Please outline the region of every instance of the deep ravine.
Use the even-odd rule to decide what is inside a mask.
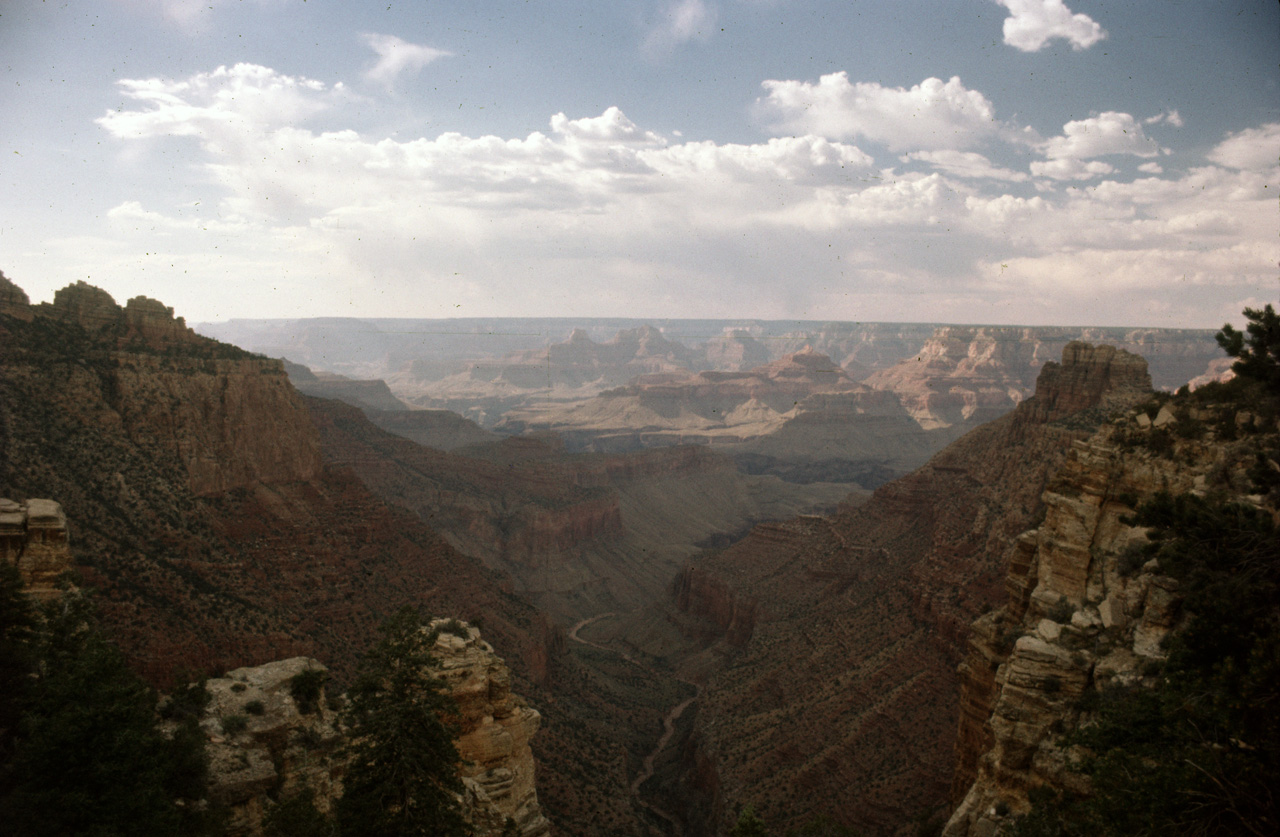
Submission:
[[[630,785],[630,792],[637,805],[669,824],[669,834],[684,837],[684,827],[679,818],[642,797],[641,788],[653,775],[656,761],[674,736],[676,723],[683,714],[701,695],[701,686],[697,684],[671,674],[662,674],[626,653],[583,638],[579,635],[582,629],[598,621],[619,615],[612,611],[581,620],[569,631],[569,638],[577,643],[615,654],[630,664],[634,665],[655,678],[669,677],[694,688],[696,692],[672,707],[663,720],[664,731],[653,748],[642,761],[642,768]],[[650,826],[651,834],[659,834]]]

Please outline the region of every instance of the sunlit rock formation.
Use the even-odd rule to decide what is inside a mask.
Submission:
[[[59,503],[46,499],[29,499],[22,503],[0,497],[0,559],[17,567],[25,592],[39,598],[47,598],[58,594],[58,579],[72,566],[66,517]]]

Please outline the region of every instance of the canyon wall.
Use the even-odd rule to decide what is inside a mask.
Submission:
[[[0,560],[16,567],[25,592],[43,600],[58,595],[60,578],[70,569],[72,562],[66,516],[59,504],[53,500],[32,498],[23,503],[0,497]]]
[[[560,835],[591,835],[605,825],[614,834],[642,833],[628,785],[666,711],[670,688],[637,683],[627,670],[598,671],[567,649],[565,632],[522,596],[513,577],[457,550],[423,518],[375,495],[354,471],[361,457],[378,459],[368,447],[346,465],[333,461],[343,448],[326,449],[326,431],[279,372],[279,364],[190,333],[165,307],[139,302],[121,308],[99,290],[74,286],[53,305],[34,305],[6,279],[0,289],[0,495],[24,506],[31,498],[56,497],[66,514],[72,570],[93,589],[104,627],[135,669],[160,688],[198,672],[220,672],[300,656],[324,661],[340,689],[384,619],[404,604],[484,622],[485,636],[510,663],[514,685],[543,711],[544,728],[532,742],[539,764],[539,803]],[[556,515],[562,469],[530,465],[530,480]],[[491,458],[488,473],[500,485],[507,463],[541,458],[520,439]],[[569,486],[572,497],[604,497],[610,466],[582,472],[583,487]],[[620,473],[667,467],[656,463],[619,465]],[[295,421],[300,404],[310,428]],[[228,435],[235,415],[245,422]],[[582,573],[598,579],[598,565]],[[557,537],[553,526],[537,537]],[[210,427],[197,426],[207,412]]]
[[[1275,518],[1274,501],[1248,493],[1257,450],[1276,447],[1277,426],[1255,427],[1253,417],[1224,405],[1195,406],[1183,403],[1128,412],[1087,440],[1077,440],[1044,494],[1044,522],[1020,536],[1008,554],[1005,604],[974,622],[960,673],[962,687],[952,799],[956,807],[943,833],[948,837],[987,837],[1006,831],[1014,818],[1030,811],[1029,793],[1041,786],[1087,794],[1089,781],[1072,767],[1079,755],[1062,744],[1063,737],[1090,719],[1083,697],[1115,686],[1152,687],[1158,682],[1159,664],[1167,655],[1163,640],[1186,621],[1179,582],[1163,572],[1158,560],[1135,560],[1139,547],[1148,543],[1147,530],[1133,523],[1134,508],[1160,493],[1210,495],[1258,505]],[[1237,440],[1236,424],[1252,427],[1251,438]],[[1177,425],[1183,432],[1166,435]]]
[[[965,435],[912,474],[880,487],[865,504],[828,518],[804,518],[757,528],[745,541],[692,561],[678,589],[691,633],[726,624],[731,601],[756,601],[752,631],[744,643],[741,631],[685,663],[691,670],[714,671],[705,684],[695,732],[702,758],[714,763],[719,780],[718,798],[704,802],[726,812],[747,802],[774,828],[794,828],[820,813],[869,833],[909,833],[913,816],[941,811],[948,803],[960,684],[955,672],[969,625],[981,611],[997,605],[1005,593],[1003,555],[1043,510],[1042,491],[1074,440],[1087,437],[1115,406],[1151,391],[1143,360],[1109,347],[1072,346],[1060,363],[1045,364],[1038,393],[1004,416]],[[718,671],[706,657],[720,658]]]

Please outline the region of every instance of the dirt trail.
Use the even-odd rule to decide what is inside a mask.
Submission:
[[[568,634],[570,639],[581,644],[616,654],[626,661],[640,668],[655,678],[670,677],[695,688],[695,694],[676,705],[668,712],[663,721],[664,731],[655,746],[643,760],[642,769],[631,784],[630,791],[636,803],[670,825],[670,833],[678,837],[683,837],[683,827],[680,821],[668,812],[641,798],[640,787],[653,776],[655,761],[669,743],[675,732],[675,723],[689,706],[697,700],[701,692],[699,685],[667,673],[661,674],[628,654],[579,637],[580,630],[597,621],[617,615],[617,612],[607,612],[581,621],[574,625]]]

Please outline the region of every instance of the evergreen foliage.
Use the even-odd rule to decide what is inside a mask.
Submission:
[[[1232,368],[1238,375],[1259,381],[1274,392],[1280,392],[1280,315],[1268,304],[1262,309],[1245,308],[1243,313],[1249,321],[1244,332],[1239,331],[1226,323],[1216,336],[1217,341],[1227,354],[1237,359]]]
[[[763,821],[756,816],[752,807],[748,805],[741,810],[737,821],[730,832],[730,837],[768,837],[769,832]]]
[[[282,800],[270,812],[263,820],[263,837],[333,837],[338,834],[337,824],[317,809],[314,800],[314,792],[309,788]]]
[[[219,825],[200,803],[205,793],[208,766],[203,737],[193,723],[180,724],[171,738],[156,729],[155,694],[126,667],[123,657],[96,628],[90,603],[81,595],[69,591],[45,607],[41,619],[27,623],[11,574],[6,573],[0,588],[0,646],[11,652],[10,659],[30,661],[25,671],[8,666],[0,688],[20,711],[0,768],[0,820],[11,833],[35,837],[73,834],[100,837],[212,833]]]
[[[457,713],[452,700],[441,692],[442,681],[429,673],[436,660],[428,653],[436,638],[413,607],[404,607],[382,626],[380,642],[363,658],[355,685],[349,690],[345,718],[350,730],[352,759],[344,781],[344,794],[338,804],[338,818],[344,834],[448,837],[467,834],[469,830],[461,814],[457,794],[464,790],[457,771],[459,756],[453,741],[457,730],[446,720]]]
[[[1135,522],[1152,528],[1148,555],[1159,559],[1162,571],[1178,578],[1187,616],[1184,627],[1169,639],[1167,660],[1155,687],[1114,688],[1096,695],[1095,719],[1064,742],[1083,745],[1090,754],[1078,767],[1091,778],[1093,792],[1085,798],[1043,790],[1032,797],[1033,811],[1017,823],[1014,833],[1020,837],[1092,835],[1237,834],[1271,835],[1280,832],[1275,795],[1280,791],[1280,535],[1269,516],[1249,506],[1165,494],[1140,507]]]

